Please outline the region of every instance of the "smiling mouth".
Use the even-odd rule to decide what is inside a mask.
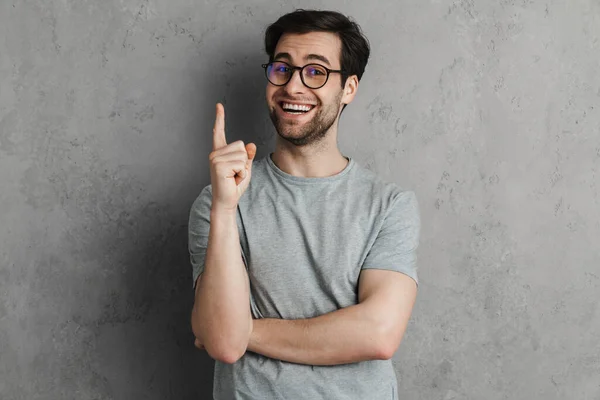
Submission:
[[[289,114],[296,115],[306,114],[307,113],[311,111],[315,106],[316,105],[308,104],[297,104],[284,102],[280,102],[279,104],[283,111]]]

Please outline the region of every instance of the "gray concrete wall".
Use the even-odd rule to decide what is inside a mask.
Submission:
[[[92,1],[46,0],[1,0],[0,13],[0,399],[210,399],[213,362],[194,348],[188,321],[192,297],[186,238],[188,207],[210,177],[207,170],[215,101],[226,102],[228,138],[256,141],[261,157],[273,148],[273,133],[264,104],[262,33],[269,22],[298,6],[337,9],[355,17],[371,40],[373,53],[355,102],[345,111],[340,132],[340,149],[383,176],[417,192],[422,209],[423,229],[420,257],[421,285],[417,304],[403,344],[394,359],[404,399],[574,399],[600,399],[600,195],[600,4],[597,0],[497,1],[266,1],[114,0]]]

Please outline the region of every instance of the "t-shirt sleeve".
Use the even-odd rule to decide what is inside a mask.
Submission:
[[[204,270],[206,253],[208,242],[210,226],[210,214],[212,199],[211,187],[208,184],[201,192],[194,202],[191,207],[188,226],[188,246],[192,268],[193,287],[195,288],[196,280]]]
[[[420,214],[417,200],[414,191],[405,191],[400,193],[392,203],[387,211],[381,228],[378,233],[373,245],[369,251],[361,269],[381,269],[398,271],[411,277],[418,285],[417,264],[417,248],[419,243],[420,227]]]

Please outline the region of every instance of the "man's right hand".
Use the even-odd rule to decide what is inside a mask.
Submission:
[[[235,212],[240,198],[247,188],[251,179],[252,163],[256,153],[256,145],[252,143],[246,145],[240,140],[227,145],[225,133],[225,122],[224,107],[219,102],[216,106],[216,118],[213,131],[213,150],[209,155],[212,191],[212,210],[219,212]]]

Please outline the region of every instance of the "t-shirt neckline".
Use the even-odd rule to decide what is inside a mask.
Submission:
[[[326,183],[330,183],[341,179],[348,174],[353,167],[355,163],[353,158],[347,156],[343,156],[348,159],[348,163],[344,169],[338,173],[334,175],[325,177],[301,177],[292,175],[285,172],[278,167],[274,162],[270,156],[274,153],[269,153],[266,158],[267,158],[267,162],[273,172],[275,173],[283,179],[290,182],[299,183],[317,184]]]

